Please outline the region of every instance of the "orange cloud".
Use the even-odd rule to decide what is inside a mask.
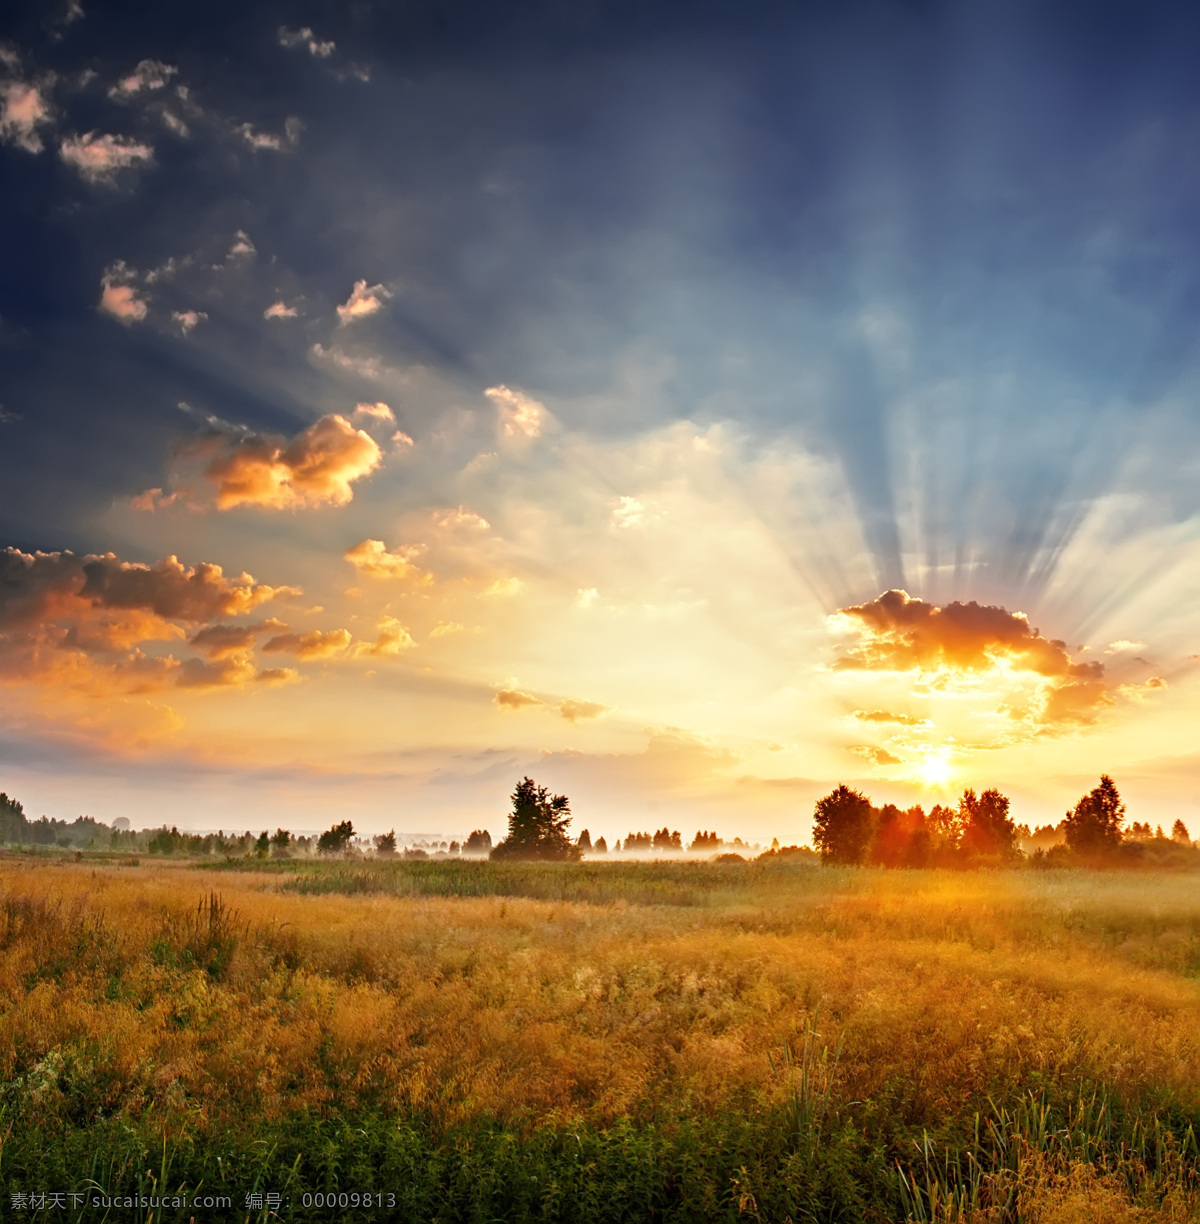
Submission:
[[[595,702],[568,699],[561,702],[557,708],[560,715],[566,720],[573,724],[579,720],[596,718],[610,711],[611,707]]]
[[[156,509],[181,501],[195,508],[214,504],[220,511],[247,504],[275,509],[347,504],[353,498],[352,484],[377,469],[383,455],[376,441],[339,414],[326,415],[290,440],[275,436],[240,432],[221,424],[176,446],[171,463],[173,492],[164,496],[161,490],[148,490],[131,501],[136,509]]]
[[[1010,612],[1001,607],[955,602],[940,608],[915,598],[900,590],[890,590],[871,602],[842,609],[838,617],[859,632],[859,642],[836,660],[835,668],[849,670],[936,673],[946,671],[981,675],[1003,669],[1044,680],[1045,695],[1040,714],[1043,723],[1084,723],[1093,721],[1099,709],[1112,703],[1102,663],[1074,663],[1062,641],[1043,637],[1022,613]],[[855,716],[881,722],[885,719],[859,713]]]
[[[0,552],[0,674],[11,680],[30,680],[80,694],[148,693],[175,684],[186,688],[241,684],[254,676],[243,629],[213,625],[194,634],[194,640],[215,662],[151,656],[139,649],[143,643],[183,641],[189,626],[203,625],[214,618],[244,615],[273,598],[300,594],[295,588],[260,585],[248,573],[229,579],[218,565],[204,564],[188,567],[172,556],[154,565],[124,562],[112,554],[80,556],[67,551],[27,554],[11,547]],[[260,632],[284,625],[268,620],[249,629]]]
[[[28,152],[37,153],[44,147],[37,127],[50,122],[51,108],[38,85],[20,80],[11,80],[0,84],[0,139],[14,144]]]
[[[90,131],[82,136],[65,138],[61,143],[59,151],[61,159],[75,168],[86,181],[111,183],[119,170],[153,161],[153,150],[147,145],[106,134],[99,136]]]
[[[179,687],[197,689],[223,687],[239,687],[257,678],[256,668],[247,655],[239,653],[210,663],[197,658],[188,659],[181,664],[176,682]]]
[[[852,713],[854,718],[867,722],[918,727],[932,727],[930,720],[916,716],[879,710],[871,711],[856,710]]]
[[[368,287],[366,280],[360,280],[354,283],[352,292],[347,301],[336,308],[339,319],[339,325],[344,326],[362,318],[370,316],[382,309],[384,302],[393,295],[381,284]]]
[[[239,653],[252,649],[258,635],[265,632],[276,633],[286,632],[289,626],[273,618],[255,624],[240,626],[218,624],[212,625],[198,631],[189,640],[191,645],[211,659],[217,660],[229,658]]]
[[[281,634],[268,640],[262,648],[263,653],[284,653],[291,654],[302,660],[325,658],[344,653],[351,643],[351,635],[345,628],[324,632],[316,630],[303,634],[291,633]]]
[[[390,553],[382,540],[366,539],[344,553],[344,559],[352,563],[359,572],[374,577],[395,579],[414,578],[427,583],[431,577],[412,563],[412,558],[423,550],[417,547],[405,547]]]
[[[133,283],[137,273],[119,259],[106,269],[101,281],[102,291],[98,309],[127,325],[145,320],[149,307]]]
[[[394,617],[384,617],[379,626],[379,635],[374,643],[359,642],[355,649],[355,657],[365,656],[389,658],[398,657],[416,644],[404,625]]]
[[[518,710],[525,707],[545,705],[542,701],[528,694],[516,690],[506,689],[498,692],[494,699],[497,706],[501,709]]]

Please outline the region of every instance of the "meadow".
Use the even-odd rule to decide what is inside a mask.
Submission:
[[[6,1219],[792,1220],[1107,1221],[1200,1221],[1200,882],[1195,874],[1006,870],[967,872],[834,868],[783,859],[743,863],[185,862],[7,855],[0,859],[0,1214]],[[21,1194],[76,1192],[75,1204],[36,1213]],[[231,1208],[196,1207],[196,1195],[228,1196]],[[107,1209],[104,1202],[132,1194],[147,1204]]]

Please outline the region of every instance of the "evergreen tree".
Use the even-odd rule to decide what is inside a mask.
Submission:
[[[509,835],[491,851],[491,859],[512,858],[569,861],[578,860],[581,856],[580,848],[571,842],[566,831],[570,821],[569,799],[564,795],[551,795],[546,787],[539,786],[527,775],[517,786],[511,797],[512,807],[509,817]]]
[[[1122,839],[1122,826],[1126,810],[1113,781],[1108,775],[1102,775],[1099,785],[1079,800],[1072,811],[1067,814],[1064,824],[1067,843],[1072,851],[1084,857],[1103,857],[1112,853],[1120,846]]]

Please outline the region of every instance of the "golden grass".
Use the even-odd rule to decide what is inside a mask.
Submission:
[[[168,1126],[279,1118],[294,1110],[371,1108],[419,1115],[438,1126],[486,1115],[517,1124],[715,1111],[786,1097],[792,1084],[777,1055],[815,1015],[823,1043],[841,1045],[835,1094],[884,1126],[933,1126],[1027,1087],[1097,1083],[1132,1103],[1164,1092],[1193,1115],[1200,1106],[1200,893],[1191,877],[1020,872],[965,874],[746,867],[706,905],[575,904],[516,898],[296,895],[279,874],[25,861],[0,863],[0,1077],[12,1082],[24,1118],[45,1119],[152,1113]],[[1023,1189],[1031,1221],[1195,1219],[1195,1201],[1140,1206],[1104,1174],[1084,1167],[1043,1171]]]

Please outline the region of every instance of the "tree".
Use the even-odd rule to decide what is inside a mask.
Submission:
[[[344,853],[348,847],[354,835],[354,829],[351,821],[347,820],[335,825],[320,835],[317,846],[318,852],[322,854],[337,854]]]
[[[467,855],[486,855],[490,853],[492,846],[491,834],[486,830],[474,830],[469,835],[463,847],[463,853]]]
[[[585,853],[589,852],[593,849],[589,830],[585,829],[580,834],[576,843],[581,853]]]
[[[814,811],[813,844],[820,851],[822,861],[837,864],[858,864],[864,861],[873,832],[874,816],[872,805],[866,797],[842,784],[828,795],[817,801]]]
[[[602,835],[596,841],[593,847],[593,853],[600,854],[604,854],[608,852],[608,848],[606,840]]]
[[[270,839],[273,851],[277,857],[283,857],[287,855],[292,839],[290,831],[278,827],[276,832]]]
[[[571,842],[566,831],[570,821],[569,799],[564,795],[551,795],[546,787],[538,785],[527,776],[518,783],[511,797],[512,807],[509,817],[509,835],[491,851],[491,859],[523,859],[577,861],[581,856],[580,848]]]
[[[1189,832],[1187,827],[1181,819],[1176,819],[1173,825],[1171,833],[1171,840],[1186,846],[1190,846],[1191,840]]]
[[[373,838],[377,856],[387,858],[394,857],[397,852],[395,833],[394,829],[385,834],[377,835]]]
[[[875,829],[870,851],[870,861],[888,867],[918,867],[926,865],[929,857],[930,841],[924,810],[918,805],[904,811],[892,804],[887,804],[875,812]]]
[[[1113,853],[1122,842],[1122,825],[1126,810],[1113,781],[1108,775],[1102,775],[1098,786],[1079,800],[1072,811],[1068,813],[1064,822],[1067,845],[1076,854],[1085,857],[1104,857]]]
[[[992,857],[1011,859],[1018,856],[1016,844],[1017,831],[1015,823],[1009,817],[1010,800],[992,787],[977,797],[972,789],[965,790],[959,805],[959,812],[962,830],[960,847],[969,858]]]
[[[267,859],[270,850],[271,840],[268,831],[263,830],[256,841],[255,846],[256,857]]]

